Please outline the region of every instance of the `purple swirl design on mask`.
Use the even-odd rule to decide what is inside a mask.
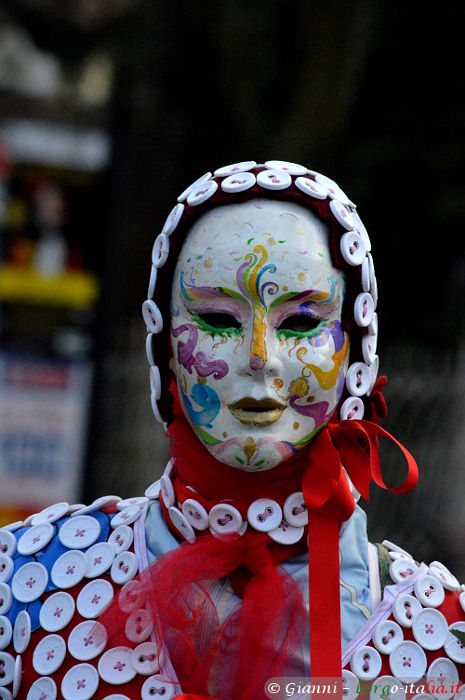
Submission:
[[[319,347],[327,344],[330,338],[332,337],[334,342],[335,352],[337,352],[344,346],[345,334],[342,328],[341,321],[335,320],[322,328],[321,332],[309,338],[308,342],[313,347]]]
[[[306,417],[314,418],[315,424],[315,428],[321,425],[331,417],[333,411],[326,413],[329,406],[328,402],[324,401],[313,404],[300,405],[297,403],[298,395],[292,395],[290,398],[290,405],[296,412]]]
[[[213,375],[214,380],[222,378],[228,374],[229,368],[226,362],[220,359],[214,360],[210,360],[206,353],[202,351],[197,352],[194,356],[194,351],[196,347],[198,338],[198,328],[193,324],[188,323],[172,329],[173,336],[177,338],[178,336],[187,331],[189,335],[186,342],[179,340],[177,348],[177,355],[178,361],[191,375],[193,367],[199,376],[206,377]]]

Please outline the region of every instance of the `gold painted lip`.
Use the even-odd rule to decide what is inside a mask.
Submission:
[[[257,400],[250,397],[245,397],[228,406],[230,413],[242,423],[248,425],[253,425],[263,427],[270,425],[279,420],[286,407],[275,400],[270,398],[261,399]]]

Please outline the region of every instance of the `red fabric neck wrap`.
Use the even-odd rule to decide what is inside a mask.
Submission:
[[[200,533],[193,544],[185,543],[160,558],[140,576],[144,593],[143,601],[152,611],[157,636],[165,645],[177,674],[186,697],[214,696],[222,700],[245,700],[265,698],[264,683],[271,677],[284,675],[292,658],[294,674],[305,675],[295,663],[307,625],[303,598],[294,580],[276,565],[305,548],[305,537],[294,548],[273,542],[268,536],[249,527],[244,535],[216,536]],[[343,466],[357,490],[367,501],[369,484],[373,479],[381,488],[397,493],[405,493],[414,487],[418,478],[417,465],[411,454],[385,430],[369,420],[329,423],[309,445],[294,457],[276,468],[265,472],[251,473],[229,467],[215,460],[194,435],[183,415],[175,393],[175,418],[168,431],[177,475],[173,480],[177,498],[193,497],[206,507],[221,500],[230,502],[243,513],[252,500],[266,496],[280,501],[294,491],[302,491],[309,513],[309,577],[311,674],[313,678],[341,677],[341,632],[339,576],[339,525],[352,515],[355,505]],[[388,489],[381,476],[377,443],[380,436],[390,439],[402,450],[408,465],[408,475],[400,486]],[[223,622],[211,594],[213,582],[227,576],[244,599]],[[114,642],[123,644],[124,617],[118,607],[111,607],[100,619]],[[197,493],[183,490],[193,486]],[[162,503],[169,524],[169,516]]]

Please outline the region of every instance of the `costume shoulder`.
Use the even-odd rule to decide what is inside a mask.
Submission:
[[[173,684],[163,685],[165,678],[160,674],[158,650],[151,639],[152,622],[148,611],[137,607],[137,581],[132,580],[146,564],[144,531],[145,511],[159,492],[155,483],[145,491],[147,495],[123,500],[115,496],[101,497],[89,506],[58,503],[20,522],[0,529],[0,698],[24,698],[28,700],[52,700],[58,696],[69,700],[83,700],[110,696],[122,690],[126,698],[152,697],[154,690],[165,688],[164,698],[174,697]],[[105,630],[95,620],[116,595],[121,609],[130,614],[125,629],[127,645],[110,648]]]
[[[437,560],[428,564],[418,562],[404,549],[386,540],[379,547],[381,580],[386,568],[386,556],[390,562],[388,569],[389,580],[385,580],[383,598],[365,625],[343,652],[344,680],[347,691],[345,700],[354,700],[361,691],[367,692],[373,700],[379,695],[380,699],[399,692],[405,697],[404,689],[410,693],[425,693],[433,697],[448,700],[458,693],[465,679],[465,589],[447,567]]]

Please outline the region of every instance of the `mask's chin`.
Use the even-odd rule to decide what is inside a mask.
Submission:
[[[260,437],[245,436],[232,436],[217,446],[205,445],[212,456],[219,461],[231,467],[250,472],[265,471],[272,469],[295,454],[295,449],[288,443],[283,442],[268,434]]]

